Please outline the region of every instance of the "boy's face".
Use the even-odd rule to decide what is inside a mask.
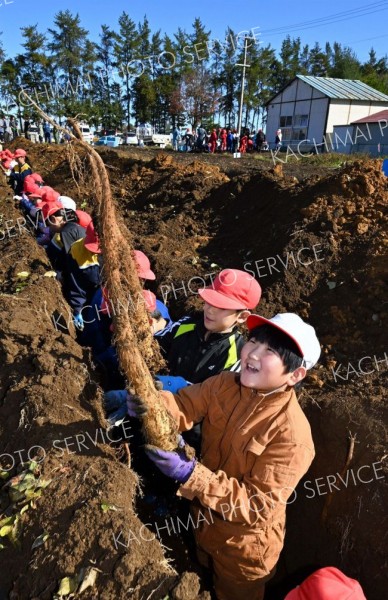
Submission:
[[[216,333],[226,332],[232,330],[235,325],[238,324],[244,323],[249,315],[250,314],[248,310],[243,310],[239,311],[228,309],[223,309],[215,307],[204,301],[204,326],[209,332]]]
[[[265,343],[256,341],[255,338],[251,338],[243,347],[241,351],[241,369],[240,380],[241,384],[248,388],[260,390],[266,392],[281,388],[294,385],[305,377],[306,371],[305,367],[300,367],[291,373],[287,373],[281,357]]]
[[[61,231],[61,230],[66,223],[65,219],[61,216],[57,216],[51,215],[48,219],[46,224],[49,226],[50,231],[55,233]]]

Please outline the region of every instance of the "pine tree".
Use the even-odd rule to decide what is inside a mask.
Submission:
[[[348,47],[343,47],[340,43],[336,42],[333,44],[332,63],[330,70],[330,77],[348,79],[360,79],[361,75],[361,65],[353,51]]]
[[[57,29],[49,29],[51,37],[48,47],[52,54],[51,63],[57,75],[53,78],[54,88],[54,95],[56,103],[55,110],[57,115],[73,116],[82,113],[87,120],[94,111],[92,99],[92,85],[89,78],[94,71],[95,53],[95,44],[87,39],[88,31],[81,26],[79,15],[74,16],[67,10],[58,12],[55,16],[54,23]]]
[[[131,86],[133,75],[139,72],[139,63],[134,62],[138,57],[138,50],[140,42],[136,26],[134,22],[124,10],[119,19],[119,32],[115,34],[115,41],[113,51],[115,59],[114,67],[117,67],[119,78],[123,81],[124,89],[123,102],[125,103],[127,128],[130,129],[131,111],[131,103],[132,99]]]
[[[81,27],[79,15],[73,16],[68,10],[58,12],[55,16],[54,25],[58,28],[48,30],[52,37],[52,41],[47,46],[52,53],[52,60],[56,67],[69,81],[73,89],[77,85],[81,72],[85,57],[85,47],[88,31]]]
[[[298,74],[299,66],[299,57],[301,45],[300,38],[290,40],[292,39],[288,35],[282,43],[280,54],[280,61],[281,65],[278,77],[278,83],[277,87],[278,91]]]
[[[235,67],[236,59],[236,54],[235,35],[231,28],[228,28],[226,32],[226,42],[222,56],[222,64],[223,66],[220,79],[221,79],[221,90],[222,94],[220,100],[220,111],[224,118],[226,126],[233,128],[236,123],[236,114],[237,82],[238,72]]]
[[[137,124],[142,123],[148,123],[152,121],[156,103],[156,93],[152,78],[152,70],[151,47],[150,36],[151,32],[146,15],[141,23],[138,26],[138,33],[139,45],[138,49],[142,62],[142,72],[140,76],[135,79],[132,86],[133,99],[133,113]]]

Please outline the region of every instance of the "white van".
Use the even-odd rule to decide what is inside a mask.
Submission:
[[[92,145],[94,136],[90,129],[90,127],[86,125],[81,125],[80,127],[82,135],[82,139],[86,142]]]

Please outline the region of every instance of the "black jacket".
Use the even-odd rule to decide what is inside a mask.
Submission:
[[[84,237],[73,243],[68,254],[67,269],[66,275],[63,279],[63,292],[75,314],[81,312],[82,308],[90,303],[100,285],[101,255],[94,254],[86,249],[84,245]]]
[[[183,377],[190,383],[201,383],[209,377],[217,374],[224,370],[238,370],[240,352],[244,342],[243,336],[236,327],[230,333],[211,333],[205,341],[205,335],[207,331],[203,325],[203,314],[197,317],[186,317],[177,322],[163,335],[158,336],[157,340],[168,363],[170,375]]]

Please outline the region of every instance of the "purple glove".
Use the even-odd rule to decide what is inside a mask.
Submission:
[[[196,456],[192,459],[187,458],[184,449],[185,444],[182,438],[180,436],[179,443],[179,447],[178,451],[165,451],[153,445],[145,445],[145,452],[150,459],[159,469],[163,474],[181,483],[185,483],[191,475],[197,462]]]
[[[138,396],[127,393],[126,399],[127,409],[129,416],[137,418],[141,418],[144,417],[148,410],[148,409],[143,400]]]

